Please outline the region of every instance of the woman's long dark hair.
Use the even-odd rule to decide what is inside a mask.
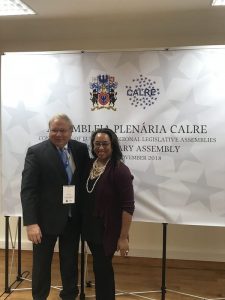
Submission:
[[[112,150],[112,154],[111,158],[112,162],[116,165],[119,161],[123,160],[123,156],[121,151],[119,143],[118,138],[114,131],[108,128],[100,128],[93,132],[91,136],[91,151],[92,155],[96,158],[97,157],[94,151],[94,142],[95,136],[99,133],[103,133],[108,135],[110,139],[111,143]]]

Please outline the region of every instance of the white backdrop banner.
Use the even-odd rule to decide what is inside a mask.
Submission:
[[[74,53],[6,54],[2,59],[2,194],[2,215],[21,215],[20,194],[21,173],[27,148],[48,138],[48,119],[56,113],[67,113],[74,123],[73,138],[89,144],[91,132],[100,127],[108,127],[114,130],[119,138],[125,161],[130,168],[134,176],[135,199],[136,203],[135,220],[141,221],[224,226],[225,220],[225,49],[202,49],[194,50],[122,52],[100,53]]]

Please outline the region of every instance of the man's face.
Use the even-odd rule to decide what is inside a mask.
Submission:
[[[49,134],[49,138],[52,143],[57,147],[62,148],[67,144],[71,137],[72,133],[72,128],[71,128],[69,123],[63,119],[55,119],[50,123]]]

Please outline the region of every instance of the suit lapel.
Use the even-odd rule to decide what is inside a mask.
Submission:
[[[75,170],[73,175],[73,179],[76,180],[77,176],[77,171],[79,168],[79,156],[78,152],[79,153],[77,145],[75,141],[70,141],[69,140],[68,145],[71,151],[75,165]]]
[[[77,156],[78,152],[77,150],[77,146],[75,142],[70,141],[69,140],[68,145],[71,151],[75,165],[76,169],[77,167],[78,161]]]

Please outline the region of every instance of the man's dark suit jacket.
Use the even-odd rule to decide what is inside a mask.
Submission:
[[[23,215],[24,225],[38,224],[44,234],[58,234],[62,233],[68,219],[69,210],[69,206],[63,204],[63,185],[67,185],[67,175],[64,166],[57,149],[51,142],[50,140],[47,140],[31,147],[27,151],[24,168],[22,175],[21,194],[21,198],[23,210]],[[69,140],[68,146],[72,153],[76,168],[73,177],[71,184],[75,184],[76,189],[76,203],[72,205],[72,219],[76,225],[79,221],[79,202],[82,201],[79,190],[81,182],[83,179],[83,173],[85,166],[89,159],[87,145],[83,143],[73,140]]]

